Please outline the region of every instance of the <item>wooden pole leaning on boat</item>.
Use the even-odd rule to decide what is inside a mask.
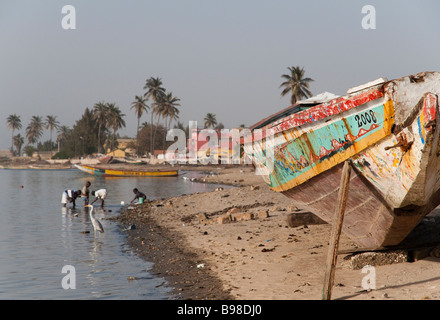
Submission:
[[[339,244],[340,236],[342,228],[347,199],[349,188],[351,169],[351,165],[348,159],[344,164],[341,177],[338,195],[338,200],[334,219],[333,220],[331,237],[327,260],[322,300],[330,300],[331,298],[334,280],[335,271],[337,259],[337,255]]]

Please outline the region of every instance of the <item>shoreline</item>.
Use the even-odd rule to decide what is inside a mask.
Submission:
[[[204,267],[206,260],[205,256],[206,252],[199,252],[189,245],[183,235],[172,227],[164,226],[153,217],[151,211],[162,206],[169,206],[176,199],[191,198],[195,195],[204,195],[202,193],[186,194],[180,196],[149,201],[141,205],[129,206],[121,210],[120,215],[114,218],[122,228],[136,226],[127,233],[127,244],[133,248],[138,256],[154,264],[150,271],[153,275],[162,277],[167,281],[167,285],[170,289],[170,300],[235,300],[234,296],[230,294],[231,289],[225,289],[224,284],[212,269]],[[195,166],[179,165],[179,171],[191,171],[204,172],[206,177],[193,179],[190,183],[203,183],[230,186],[234,188],[241,187],[242,179],[217,180],[217,172],[225,169],[235,175],[237,168],[244,168],[238,170],[254,170],[249,166],[231,166],[227,167],[217,166]],[[127,164],[125,168],[133,168]],[[132,210],[126,209],[133,206]],[[111,166],[117,167],[117,163]],[[186,223],[182,221],[182,226]]]
[[[323,223],[288,226],[287,217],[290,213],[306,213],[285,196],[270,190],[259,176],[255,175],[251,167],[201,166],[195,170],[206,172],[216,172],[198,180],[207,183],[236,185],[234,188],[220,188],[215,191],[183,195],[164,199],[160,199],[123,209],[117,219],[124,228],[135,224],[135,229],[128,231],[127,240],[140,257],[154,263],[152,273],[166,278],[174,299],[224,300],[321,300],[331,228],[330,224]],[[438,257],[426,257],[415,262],[389,261],[383,265],[375,266],[376,290],[364,290],[363,285],[365,273],[353,267],[348,254],[338,256],[332,299],[353,300],[403,300],[440,299],[440,274]],[[427,235],[440,241],[440,223],[429,223],[429,218],[413,231],[412,239],[420,240]],[[342,233],[339,250],[352,250],[357,247]],[[230,221],[229,217],[235,216],[235,221]]]
[[[122,212],[117,222],[130,226],[135,225],[135,229],[128,231],[127,240],[128,245],[133,248],[138,256],[153,264],[152,268],[149,270],[154,276],[163,277],[167,282],[166,286],[170,289],[170,300],[232,300],[233,298],[228,291],[223,289],[223,285],[220,279],[208,269],[200,268],[196,267],[203,262],[203,258],[197,253],[183,245],[184,240],[180,234],[176,234],[157,224],[148,217],[141,219],[136,219],[131,211],[131,217],[124,216]]]
[[[282,194],[270,190],[261,177],[256,175],[252,166],[246,165],[144,165],[122,164],[102,164],[101,167],[134,169],[143,168],[160,169],[173,167],[181,172],[200,172],[200,178],[186,179],[188,183],[206,183],[226,186],[209,192],[189,194],[154,200],[143,204],[123,207],[118,216],[111,219],[116,221],[122,229],[135,225],[134,229],[126,231],[128,244],[140,257],[153,264],[152,273],[165,279],[170,292],[170,300],[321,300],[331,229],[331,225],[310,218],[310,213],[296,205],[292,200]],[[438,243],[436,249],[423,254],[411,263],[404,254],[392,252],[387,256],[379,256],[354,262],[349,253],[338,255],[332,300],[410,300],[431,299],[440,300],[440,271],[437,266],[440,261],[440,205],[420,223],[404,241],[405,245]],[[364,290],[364,282],[369,272],[360,270],[367,264],[374,265],[375,289]],[[358,247],[342,233],[339,251],[352,251]],[[292,214],[306,217],[294,226],[288,217]],[[64,169],[57,165],[43,165],[39,167],[18,169]]]

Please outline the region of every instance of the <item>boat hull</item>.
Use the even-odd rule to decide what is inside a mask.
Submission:
[[[297,204],[309,209],[325,221],[332,223],[335,212],[343,162],[349,160],[354,168],[350,182],[343,231],[358,245],[370,248],[398,245],[424,217],[440,204],[439,112],[438,97],[440,90],[440,73],[422,73],[417,75],[391,81],[330,102],[290,116],[270,124],[264,128],[274,137],[271,142],[260,140],[244,146],[245,150],[253,159],[271,189],[292,198]],[[269,147],[273,147],[273,161],[268,157]]]
[[[114,176],[121,177],[173,177],[178,176],[178,170],[166,170],[144,171],[122,170],[117,170],[100,168],[87,166],[73,165],[77,168],[84,172],[95,175],[105,177],[116,177]]]
[[[408,210],[404,208],[392,208],[365,178],[357,170],[352,170],[342,232],[357,244],[365,248],[376,248],[397,245],[409,234],[422,218],[432,211],[439,204],[440,194],[438,190],[433,196],[433,202],[429,205],[413,207]],[[332,223],[335,215],[341,175],[343,165],[341,164],[335,167],[297,187],[283,192],[287,196],[306,209],[312,212],[328,223]]]

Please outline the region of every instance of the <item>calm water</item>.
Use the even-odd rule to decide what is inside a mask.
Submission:
[[[92,184],[90,190],[106,188],[108,193],[105,205],[105,212],[99,208],[100,200],[95,203],[95,218],[117,216],[121,201],[129,202],[134,196],[131,190],[135,187],[147,194],[150,199],[174,196],[185,193],[204,192],[212,189],[217,186],[190,182],[182,177],[162,178],[99,178],[73,169],[71,170],[0,170],[0,192],[2,196],[0,215],[0,299],[169,299],[170,291],[165,280],[154,276],[148,272],[152,265],[134,254],[125,242],[126,234],[115,221],[107,220],[100,220],[105,230],[104,234],[95,236],[88,214],[82,207],[82,200],[77,200],[77,209],[72,210],[70,203],[63,209],[60,202],[63,189],[81,189],[88,179]],[[63,289],[62,282],[64,277],[72,278],[75,274],[76,289]],[[75,272],[68,271],[62,272],[65,265],[73,266]],[[130,282],[127,277],[135,277],[138,279]],[[187,173],[186,177],[193,177],[196,173]]]

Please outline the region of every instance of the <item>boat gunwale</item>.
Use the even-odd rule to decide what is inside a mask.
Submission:
[[[345,112],[347,112],[365,104],[385,97],[385,92],[384,88],[387,83],[381,83],[381,84],[366,88],[360,91],[347,95],[338,97],[327,102],[314,106],[302,111],[288,115],[282,118],[258,128],[255,128],[241,139],[243,144],[253,143],[253,142],[262,140],[269,136],[279,134],[285,131],[298,128],[304,125],[316,123],[330,117],[340,115]],[[261,135],[255,136],[252,132],[256,130],[261,130],[265,133]],[[312,118],[312,114],[318,115]],[[294,124],[287,124],[290,122],[294,122]],[[332,112],[328,112],[331,108]]]

